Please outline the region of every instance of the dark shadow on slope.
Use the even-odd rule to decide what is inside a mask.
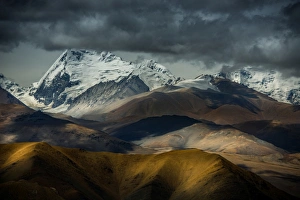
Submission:
[[[143,119],[139,121],[129,125],[123,127],[112,132],[110,135],[126,141],[132,141],[139,140],[145,137],[150,136],[157,136],[165,134],[173,131],[178,130],[191,125],[195,123],[199,123],[199,121],[188,117],[182,116],[164,116],[160,117],[152,117],[145,119]]]
[[[236,105],[245,108],[254,113],[261,111],[261,110],[252,103],[247,100],[244,96],[248,97],[247,95],[231,93],[231,94],[221,92],[217,92],[213,90],[209,89],[210,90],[202,90],[195,88],[191,88],[193,94],[202,99],[205,100],[207,106],[213,109],[215,109],[223,105]],[[256,95],[255,98],[257,98]]]
[[[163,179],[163,178],[158,175],[157,175],[154,180],[153,180],[147,184],[140,188],[138,190],[126,197],[126,200],[151,200],[153,199],[157,200],[161,200],[170,199],[171,196],[174,191]]]
[[[258,138],[266,141],[275,145],[276,146],[286,150],[293,153],[298,152],[300,152],[300,136],[299,132],[300,128],[300,124],[280,124],[272,123],[274,122],[267,120],[263,120],[265,121],[251,121],[239,124],[236,124],[232,126],[236,128],[238,128],[237,129],[247,133],[253,135]]]
[[[256,172],[256,173],[260,175],[267,174],[269,175],[267,176],[275,177],[288,180],[295,183],[300,183],[300,176],[288,174],[286,173],[281,173],[271,170],[264,170]]]
[[[259,98],[257,97],[257,93],[256,91],[245,86],[231,81],[227,79],[223,79],[215,78],[210,82],[214,85],[217,86],[220,91],[224,93],[234,94],[241,95],[251,98]]]
[[[19,125],[21,125],[23,124],[35,126],[40,125],[42,125],[46,123],[48,125],[62,125],[70,122],[67,122],[69,121],[57,119],[50,116],[40,111],[37,111],[33,113],[28,113],[17,116],[13,121]]]
[[[0,139],[0,143],[27,142],[34,142],[47,141],[48,144],[74,148],[80,148],[91,151],[103,151],[123,153],[134,150],[137,146],[137,145],[112,137],[101,131],[92,130],[68,121],[54,118],[40,111],[29,112],[12,115],[8,115],[7,117],[11,118],[11,123],[2,125],[0,120]],[[13,137],[13,139],[7,140],[6,137]],[[14,109],[9,110],[14,114]]]
[[[244,164],[238,164],[236,165],[246,170],[251,171],[251,167],[248,166]]]
[[[295,112],[300,111],[300,105],[293,105],[293,111]]]

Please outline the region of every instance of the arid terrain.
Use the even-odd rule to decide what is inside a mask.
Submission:
[[[38,198],[45,197],[49,199],[80,199],[84,198],[93,199],[224,199],[224,195],[229,199],[293,199],[293,197],[279,190],[253,173],[240,168],[218,155],[204,152],[196,149],[180,150],[160,154],[138,155],[129,155],[99,152],[90,152],[79,149],[73,149],[51,146],[46,143],[39,142],[35,143],[0,144],[0,154],[1,196],[5,198],[17,198],[21,196],[31,198]]]

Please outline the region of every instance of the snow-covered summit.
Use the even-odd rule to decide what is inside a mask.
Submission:
[[[146,60],[142,62],[137,64],[137,68],[133,71],[133,74],[139,76],[139,77],[149,88],[151,90],[161,87],[165,85],[173,85],[182,80],[181,78],[177,78],[164,66],[160,64],[153,60]]]
[[[37,88],[34,97],[40,102],[51,108],[62,106],[65,108],[59,110],[65,110],[70,107],[74,110],[74,102],[82,104],[87,101],[89,106],[108,103],[117,99],[125,98],[125,97],[154,89],[166,85],[175,84],[179,79],[172,75],[171,72],[161,65],[152,60],[147,61],[137,64],[123,60],[119,57],[110,52],[99,52],[88,50],[81,50],[71,49],[65,51],[55,62],[37,84]],[[94,92],[92,96],[91,91]]]
[[[93,85],[101,81],[117,80],[119,77],[126,76],[131,72],[134,67],[132,64],[122,60],[122,59],[109,52],[104,52],[98,53],[95,51],[70,49],[65,51],[55,62],[46,73],[40,80],[38,84],[38,88],[51,85],[56,78],[64,78],[63,76],[69,75],[66,77],[70,83],[75,85],[80,83],[81,86],[87,86],[85,87],[75,88],[83,92],[85,88]]]
[[[296,105],[300,104],[300,78],[291,77],[287,78],[282,75],[279,71],[271,70],[265,70],[257,69],[250,67],[245,67],[243,68],[232,72],[222,73],[222,76],[229,79],[233,81],[244,85],[255,90],[265,94],[271,97],[280,102],[291,103]]]

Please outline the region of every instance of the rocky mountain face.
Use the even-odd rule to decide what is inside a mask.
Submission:
[[[66,114],[77,117],[81,115],[84,111],[82,110],[88,110],[93,109],[97,107],[102,107],[115,101],[141,93],[149,91],[149,87],[137,76],[132,76],[122,80],[116,84],[114,81],[110,81],[102,83],[102,82],[88,89],[83,93],[68,102],[70,105],[67,109]]]
[[[288,78],[283,76],[280,72],[273,70],[264,71],[250,67],[246,67],[232,72],[225,73],[221,73],[220,75],[233,81],[244,85],[255,90],[267,95],[272,98],[280,102],[290,103],[296,105],[300,105],[300,79],[293,77]]]

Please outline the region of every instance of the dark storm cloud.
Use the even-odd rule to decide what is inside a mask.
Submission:
[[[298,54],[300,50],[299,23],[299,1],[239,0],[228,0],[220,1],[204,0],[200,1],[192,0],[178,0],[168,1],[154,0],[150,1],[130,0],[103,0],[99,1],[93,0],[82,1],[78,0],[65,1],[55,0],[50,1],[42,0],[17,0],[13,1],[2,0],[0,4],[0,51],[8,51],[15,47],[20,42],[28,42],[47,50],[61,50],[67,48],[87,48],[99,50],[142,52],[152,53],[158,56],[162,56],[167,60],[196,60],[201,61],[208,67],[212,67],[218,64],[223,64],[227,66],[241,66],[250,65],[291,70],[295,72],[299,71],[299,58]]]
[[[300,34],[300,2],[296,2],[296,3],[289,4],[288,6],[283,9],[284,13],[288,18],[288,25],[289,25],[291,29],[296,30],[294,31],[298,34]]]

